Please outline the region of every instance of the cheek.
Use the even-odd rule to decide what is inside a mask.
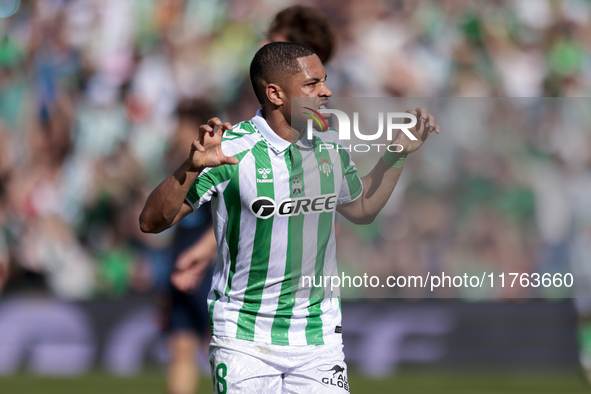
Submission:
[[[309,95],[309,90],[307,87],[297,86],[291,86],[290,88],[285,90],[285,93],[290,97],[305,97]]]

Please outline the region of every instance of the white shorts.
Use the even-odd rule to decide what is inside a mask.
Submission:
[[[209,347],[214,393],[221,394],[270,394],[287,393],[300,394],[304,393],[343,394],[350,392],[342,344],[322,345],[287,346],[267,344],[226,337],[218,337],[214,336]]]

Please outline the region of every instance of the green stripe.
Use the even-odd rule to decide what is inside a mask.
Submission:
[[[196,204],[199,200],[204,195],[213,187],[218,185],[232,178],[232,176],[238,171],[238,165],[222,165],[217,167],[212,168],[207,172],[201,176],[199,176],[189,190],[187,197],[191,203]],[[248,149],[233,156],[241,160],[248,151]]]
[[[252,121],[242,122],[241,126],[246,132],[250,134],[255,133],[254,123]]]
[[[279,298],[277,311],[274,318],[271,331],[272,343],[282,345],[289,345],[288,333],[295,304],[296,298],[295,291],[298,289],[301,272],[301,268],[303,248],[303,233],[304,215],[289,216],[288,229],[288,239],[286,259],[286,267]],[[304,175],[302,165],[302,156],[296,146],[292,144],[292,149],[286,151],[285,159],[289,174],[290,198],[305,196],[304,179]],[[302,193],[297,195],[293,194],[292,182],[296,176],[302,188]]]
[[[307,344],[324,344],[323,335],[321,313],[322,315],[321,304],[324,298],[324,288],[323,287],[312,288],[310,299],[309,314],[307,318],[306,334]],[[333,220],[333,212],[324,212],[319,214],[317,242],[317,253],[315,267],[315,277],[320,277],[321,283],[322,280],[326,249],[332,232]],[[324,142],[315,136],[312,142],[318,167],[322,196],[335,193],[333,164],[327,151],[322,153],[318,147]],[[327,169],[323,168],[328,165]]]
[[[225,294],[227,297],[231,289],[233,277],[236,271],[236,265],[240,233],[241,210],[240,187],[238,165],[236,165],[234,174],[230,180],[223,193],[224,200],[227,213],[227,219],[226,240],[228,245],[230,257],[230,266]],[[235,156],[241,161],[248,151],[245,151]]]
[[[239,124],[232,130],[227,130],[224,132],[222,141],[232,140],[240,138],[246,135],[254,133],[255,131],[250,121],[246,121]]]
[[[211,335],[215,335],[214,332],[214,327],[213,316],[214,306],[217,300],[218,301],[220,299],[220,295],[218,291],[216,290],[214,290],[215,300],[213,300],[210,306],[209,311],[209,318],[211,333]]]
[[[242,307],[239,312],[237,326],[236,338],[254,341],[254,337],[256,317],[260,309],[264,287],[267,276],[271,246],[272,232],[274,216],[267,219],[257,219],[253,245],[253,249],[247,285],[244,296],[244,302]],[[273,174],[271,162],[268,152],[268,146],[264,141],[260,141],[251,149],[255,159],[255,172],[253,175],[255,180],[259,178],[258,169],[271,169],[268,177],[273,178]],[[267,183],[257,182],[257,197],[268,197],[274,200],[274,188],[273,183]]]
[[[362,191],[362,184],[357,174],[357,170],[352,163],[348,152],[344,149],[340,148],[339,151],[342,170],[343,176],[346,180],[349,190],[351,200],[357,198]],[[336,149],[336,144],[334,144]]]

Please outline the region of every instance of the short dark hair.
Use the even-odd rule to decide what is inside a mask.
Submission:
[[[335,43],[335,35],[327,17],[315,8],[297,5],[285,9],[278,13],[272,23],[268,33],[269,40],[273,34],[280,34],[284,35],[287,41],[307,45],[313,49],[323,63],[327,63],[330,59],[334,51]]]
[[[301,44],[286,42],[274,42],[266,45],[259,49],[252,61],[250,68],[250,77],[253,88],[259,102],[264,105],[266,97],[266,88],[265,83],[279,83],[283,82],[285,77],[294,75],[301,71],[300,66],[297,59],[316,54],[309,46]]]

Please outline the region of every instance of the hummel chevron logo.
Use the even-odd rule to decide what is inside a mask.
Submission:
[[[269,174],[271,173],[271,169],[269,168],[259,168],[257,172],[263,178],[261,179],[257,178],[257,182],[260,183],[269,183],[273,182],[273,179],[269,178]]]

